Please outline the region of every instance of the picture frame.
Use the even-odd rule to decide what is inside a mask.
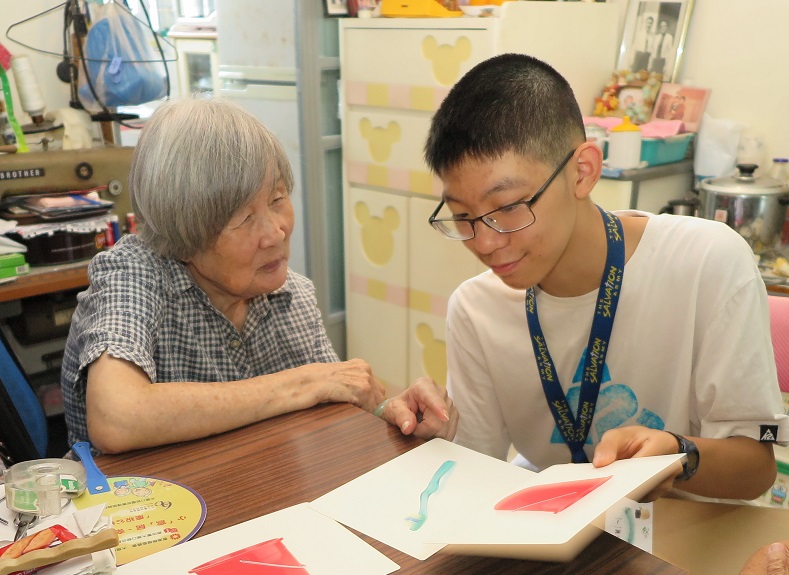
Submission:
[[[324,0],[324,10],[327,17],[347,17],[351,16],[348,4],[349,0]]]
[[[652,119],[669,120],[682,120],[686,132],[697,132],[703,116],[711,90],[670,83],[663,83],[659,92],[653,110]]]
[[[661,74],[663,82],[673,83],[677,82],[694,0],[629,0],[619,57],[617,64],[618,70],[627,70],[636,73],[642,71]]]
[[[629,71],[619,72],[615,71],[604,87],[600,96],[595,99],[594,116],[603,117],[612,116],[619,117],[628,116],[633,123],[638,125],[650,121],[653,115],[653,107],[661,86],[660,74],[643,71],[636,75]]]

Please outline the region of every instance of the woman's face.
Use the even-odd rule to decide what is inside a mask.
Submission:
[[[289,242],[294,225],[294,211],[287,188],[280,179],[272,183],[272,178],[268,178],[251,202],[239,210],[230,220],[213,244],[187,261],[187,267],[198,285],[204,290],[215,305],[223,301],[244,300],[275,291],[286,282],[289,254]]]

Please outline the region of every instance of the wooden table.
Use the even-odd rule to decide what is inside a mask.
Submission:
[[[311,501],[362,474],[419,445],[421,440],[405,437],[394,427],[362,410],[346,404],[330,404],[286,415],[207,439],[113,456],[100,456],[96,462],[106,475],[147,475],[177,481],[196,490],[205,500],[208,509],[206,520],[197,537],[300,503]],[[454,555],[439,553],[425,561],[420,561],[364,535],[359,536],[401,566],[397,574],[554,574],[642,574],[663,575],[687,573],[604,532],[572,562],[564,564]]]

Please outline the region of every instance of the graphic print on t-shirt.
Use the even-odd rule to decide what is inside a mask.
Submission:
[[[603,367],[601,385],[591,429],[586,441],[587,444],[597,443],[605,432],[610,429],[627,425],[638,425],[661,430],[665,429],[665,422],[656,414],[645,408],[639,409],[638,397],[630,387],[622,383],[612,383],[607,363]],[[567,401],[573,413],[577,413],[586,350],[581,357],[573,379],[573,386],[567,392]],[[551,435],[551,443],[564,443],[564,439],[556,427]]]

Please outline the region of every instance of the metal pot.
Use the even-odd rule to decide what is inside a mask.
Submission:
[[[693,197],[688,198],[682,198],[669,200],[667,205],[663,206],[659,211],[660,214],[667,213],[677,215],[694,216],[698,215],[699,198]]]
[[[724,222],[743,236],[756,253],[780,246],[782,230],[786,219],[787,204],[789,204],[789,189],[782,181],[768,177],[756,177],[754,173],[758,166],[754,164],[737,164],[738,173],[732,176],[716,178],[708,178],[701,181],[699,192],[700,203],[698,215],[703,218]]]

